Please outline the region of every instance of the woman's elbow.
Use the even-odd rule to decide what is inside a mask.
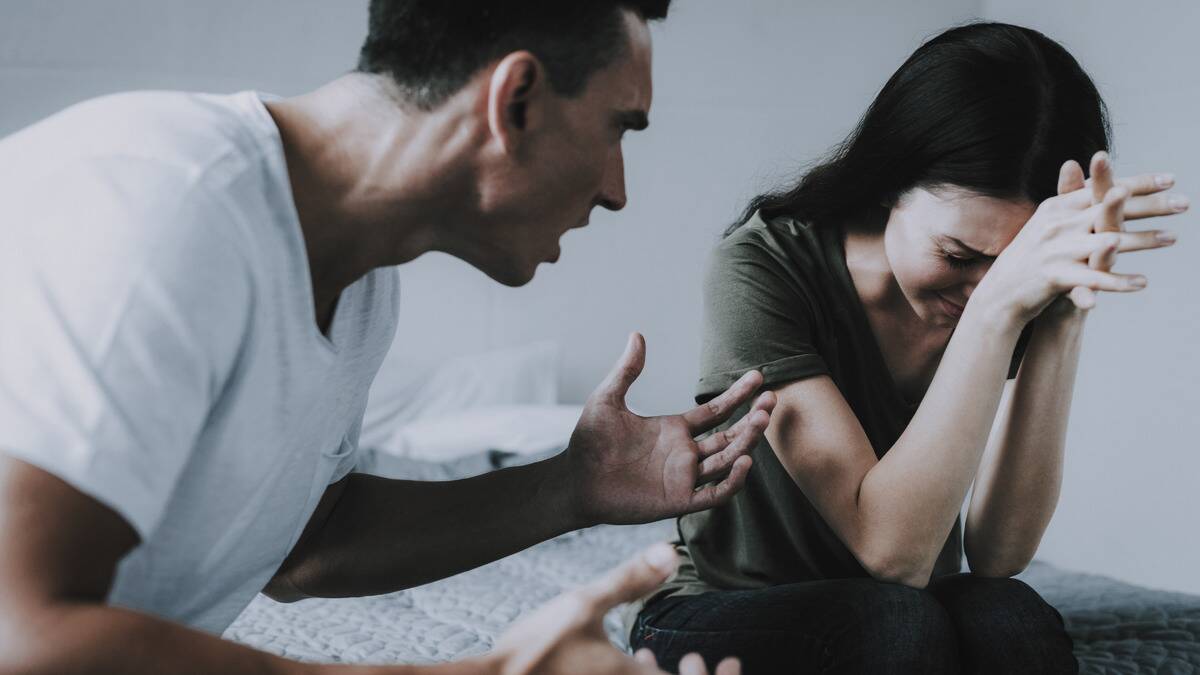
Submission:
[[[1032,560],[1035,550],[1018,550],[1026,547],[1010,545],[1004,546],[982,545],[986,540],[968,535],[963,547],[968,568],[972,574],[980,577],[993,578],[1007,578],[1015,576],[1025,570]]]
[[[967,555],[968,568],[974,576],[989,578],[1010,578],[1022,573],[1028,566],[1031,561],[1030,557],[1023,556],[1015,558],[1004,559],[994,556],[984,557]]]
[[[877,581],[902,585],[918,589],[926,588],[932,575],[932,563],[925,561],[923,557],[895,551],[881,551],[860,556],[860,562],[869,575]]]

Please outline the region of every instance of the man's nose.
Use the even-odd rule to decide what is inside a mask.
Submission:
[[[623,155],[619,148],[606,168],[599,195],[597,200],[599,205],[611,211],[618,211],[624,208],[627,202],[623,160]]]

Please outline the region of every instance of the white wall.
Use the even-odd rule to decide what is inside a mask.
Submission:
[[[697,371],[701,265],[718,234],[751,194],[818,156],[850,128],[888,74],[928,35],[978,14],[1030,24],[1063,41],[1097,79],[1112,108],[1121,170],[1173,169],[1183,188],[1200,198],[1195,109],[1200,100],[1193,71],[1200,51],[1192,35],[1200,25],[1196,4],[1110,5],[1083,0],[891,3],[877,0],[839,2],[678,0],[669,21],[655,28],[655,96],[651,129],[626,141],[630,205],[622,214],[597,213],[590,228],[567,235],[561,260],[522,289],[500,288],[466,265],[433,254],[404,267],[402,330],[382,377],[401,377],[445,356],[550,337],[565,347],[562,389],[569,400],[582,400],[611,364],[629,330],[642,330],[649,340],[649,365],[630,400],[645,412],[677,411],[688,404]],[[1200,592],[1200,547],[1192,537],[1198,500],[1193,489],[1200,463],[1199,331],[1193,217],[1184,217],[1180,246],[1121,266],[1149,273],[1151,289],[1132,298],[1107,298],[1091,319],[1071,429],[1068,472],[1062,503],[1041,553],[1053,561],[1155,585]],[[106,92],[151,87],[222,91],[256,88],[286,95],[302,92],[352,67],[365,26],[365,0],[103,0],[0,0],[0,135],[76,101]]]
[[[1152,224],[1142,221],[1132,227],[1168,227],[1179,232],[1181,242],[1169,250],[1128,255],[1118,263],[1118,271],[1147,273],[1148,289],[1130,297],[1105,297],[1089,319],[1068,438],[1067,470],[1062,498],[1039,555],[1064,566],[1100,572],[1154,586],[1200,593],[1200,527],[1196,526],[1200,508],[1200,330],[1200,236],[1195,215],[1187,214]],[[1193,198],[1193,211],[1200,211],[1200,84],[1195,71],[1200,62],[1200,4],[1189,0],[1162,0],[1146,3],[1086,0],[986,0],[983,13],[986,17],[1031,26],[1062,42],[1093,77],[1110,108],[1114,131],[1114,162],[1120,174],[1170,170],[1177,174],[1177,191]]]
[[[575,402],[584,399],[618,356],[628,332],[639,329],[647,336],[649,365],[630,396],[631,405],[644,412],[674,412],[690,405],[698,365],[702,270],[708,252],[754,191],[772,185],[771,177],[791,172],[824,151],[848,131],[892,70],[932,31],[975,15],[953,0],[922,3],[917,10],[866,0],[835,3],[800,3],[784,0],[731,3],[724,0],[682,0],[672,8],[669,20],[655,26],[655,92],[649,131],[629,135],[626,145],[629,206],[621,213],[597,212],[590,227],[567,235],[559,264],[541,267],[534,281],[522,289],[503,288],[445,259],[423,259],[404,273],[406,303],[422,315],[437,316],[438,332],[416,329],[401,338],[390,368],[413,354],[432,354],[473,345],[502,346],[540,337],[553,337],[565,344],[563,394]],[[459,305],[448,309],[443,301],[453,297]]]

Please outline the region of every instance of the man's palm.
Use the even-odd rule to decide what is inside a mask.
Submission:
[[[748,454],[767,426],[775,398],[769,393],[760,397],[749,414],[731,428],[698,441],[694,438],[723,422],[758,389],[762,380],[758,373],[751,370],[720,396],[683,414],[646,418],[630,412],[625,403],[625,395],[644,367],[645,347],[642,337],[635,333],[612,372],[590,397],[566,452],[569,479],[574,484],[577,501],[587,522],[627,523],[647,522],[709,508],[724,502],[741,488],[751,464]]]

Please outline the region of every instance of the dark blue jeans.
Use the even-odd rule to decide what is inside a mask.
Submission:
[[[767,675],[777,673],[994,673],[1001,674],[1078,673],[1078,666],[1060,614],[1022,581],[960,574],[936,579],[925,591],[865,578],[804,582],[746,591],[717,591],[698,595],[669,597],[649,604],[639,616],[630,636],[633,649],[651,648],[663,668],[675,673],[682,655],[698,651],[711,669],[725,656],[739,656],[745,675]]]

